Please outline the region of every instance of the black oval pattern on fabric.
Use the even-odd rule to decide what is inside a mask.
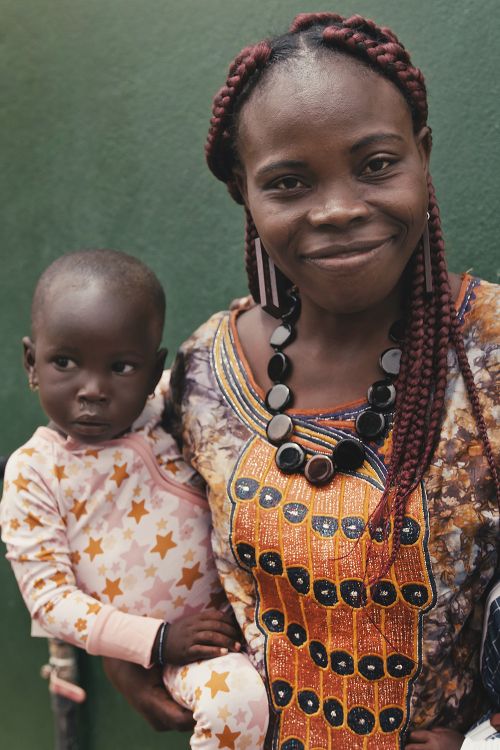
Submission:
[[[301,740],[294,738],[290,738],[280,745],[280,750],[305,750],[305,747]]]
[[[312,529],[316,532],[321,536],[326,538],[333,537],[336,532],[338,528],[338,523],[337,519],[329,516],[313,516],[311,521]]]
[[[283,572],[283,568],[281,558],[278,552],[269,551],[260,554],[259,561],[260,567],[266,572],[272,575],[281,575]]]
[[[307,594],[310,589],[310,577],[309,572],[305,568],[298,566],[287,567],[287,574],[289,582],[296,591],[301,594]]]
[[[330,658],[332,672],[344,676],[354,674],[354,660],[351,654],[345,651],[338,650],[331,653]]]
[[[259,487],[259,482],[253,479],[249,478],[239,478],[235,484],[235,493],[238,499],[243,500],[250,500],[254,498],[256,494]]]
[[[413,606],[418,607],[422,607],[428,602],[428,592],[426,587],[421,584],[406,584],[401,587],[402,594],[405,600],[406,601]]]
[[[358,660],[358,669],[361,675],[366,679],[371,681],[381,679],[384,675],[384,663],[381,657],[374,655],[367,655]]]
[[[338,597],[336,587],[334,583],[326,579],[321,579],[314,581],[313,586],[314,596],[319,603],[325,606],[335,606],[338,602]]]
[[[343,532],[348,539],[354,540],[359,538],[362,534],[365,528],[365,523],[362,517],[351,516],[343,518],[341,523]]]
[[[290,702],[293,696],[293,688],[290,683],[284,680],[276,680],[272,683],[271,688],[274,700],[277,706],[283,707],[287,706]]]
[[[420,534],[420,526],[417,521],[410,517],[404,516],[403,523],[400,535],[401,544],[406,545],[411,545],[417,542],[419,538]]]
[[[282,494],[275,488],[268,486],[264,486],[261,490],[259,497],[259,502],[260,506],[266,509],[273,508],[280,504],[282,498]]]
[[[300,503],[288,503],[283,506],[282,510],[285,517],[289,522],[294,524],[301,523],[307,515],[308,510],[307,506]]]
[[[322,668],[326,668],[328,665],[328,653],[324,645],[318,641],[310,641],[309,649],[310,655],[312,659],[316,665]]]
[[[315,714],[319,710],[320,702],[318,697],[314,691],[310,690],[303,690],[298,693],[298,702],[300,707],[306,714],[310,715]]]
[[[249,544],[241,542],[237,544],[236,549],[238,557],[242,564],[247,567],[251,568],[256,566],[256,561],[255,550],[253,546]]]
[[[404,678],[409,676],[413,671],[416,663],[411,659],[401,654],[391,654],[387,659],[387,670],[390,676],[397,678]]]
[[[344,719],[344,710],[342,704],[337,699],[331,698],[324,701],[323,706],[323,711],[326,721],[333,727],[337,727],[342,726]]]
[[[397,599],[397,592],[396,588],[392,582],[387,580],[380,580],[371,587],[371,596],[374,602],[382,606],[391,606]]]
[[[375,725],[375,717],[373,713],[364,707],[356,706],[348,711],[347,722],[350,729],[358,735],[367,735],[371,733]]]
[[[366,590],[364,584],[360,581],[354,579],[352,580],[345,580],[341,582],[340,587],[341,596],[345,603],[354,608],[359,608],[366,603]]]
[[[268,631],[275,633],[284,632],[285,619],[284,615],[281,611],[277,610],[269,610],[262,614],[262,620],[264,624]]]
[[[298,647],[302,646],[307,640],[307,635],[306,631],[303,626],[297,623],[290,623],[287,629],[287,635],[292,644]]]
[[[384,539],[389,537],[391,529],[391,524],[390,520],[386,520],[382,525],[375,526],[369,523],[369,531],[371,539],[376,542],[381,543],[385,540]]]
[[[379,715],[379,720],[381,728],[384,733],[388,733],[397,730],[402,724],[404,717],[403,711],[397,707],[389,707],[382,710]]]

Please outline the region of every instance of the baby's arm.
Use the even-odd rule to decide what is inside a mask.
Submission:
[[[154,618],[142,617],[121,612],[111,605],[101,603],[95,595],[86,593],[77,587],[73,568],[74,554],[69,548],[64,521],[59,512],[57,498],[53,490],[53,477],[43,477],[43,463],[34,455],[28,457],[18,450],[7,463],[1,507],[2,537],[7,547],[7,557],[10,561],[23,597],[32,617],[47,633],[85,649],[90,653],[116,657],[149,667],[154,641],[162,621]],[[92,557],[91,543],[97,541],[91,539],[86,554]]]

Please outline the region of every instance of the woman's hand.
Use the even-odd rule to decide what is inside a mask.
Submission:
[[[165,663],[180,665],[186,664],[194,661],[214,658],[225,654],[229,651],[239,651],[241,647],[241,634],[235,622],[233,613],[225,612],[208,611],[186,616],[170,624],[164,644],[163,654]],[[154,647],[152,653],[156,653]]]
[[[407,743],[405,745],[405,750],[459,750],[464,742],[465,736],[453,730],[442,727],[438,727],[431,730],[415,730],[410,733]]]
[[[185,731],[193,728],[194,722],[191,712],[178,704],[172,699],[164,686],[159,668],[145,669],[137,665],[108,657],[103,659],[105,673],[112,684],[125,698],[135,711],[142,715],[154,730],[161,732],[171,730]]]

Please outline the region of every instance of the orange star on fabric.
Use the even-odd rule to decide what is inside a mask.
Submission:
[[[230,672],[219,673],[212,669],[210,680],[204,685],[210,688],[211,692],[211,697],[214,698],[219,691],[224,692],[229,692],[229,689],[226,683],[226,680]]]
[[[83,500],[83,501],[74,500],[73,506],[69,511],[74,514],[77,521],[79,521],[82,515],[88,514],[86,507],[87,501]]]
[[[65,465],[54,465],[53,470],[53,472],[56,478],[60,481],[63,479],[68,478],[65,472]]]
[[[132,501],[132,510],[127,514],[129,518],[130,517],[134,518],[137,524],[141,521],[142,517],[150,513],[145,508],[145,500],[139,501],[141,502]]]
[[[222,733],[216,733],[216,736],[219,740],[218,748],[229,748],[229,750],[235,750],[235,745],[236,739],[240,736],[241,732],[231,732],[231,731],[227,724],[225,724],[224,729]]]
[[[81,554],[77,551],[75,551],[70,553],[70,558],[72,565],[78,565],[81,559]]]
[[[115,481],[118,487],[120,487],[122,483],[125,479],[129,477],[129,475],[127,472],[127,462],[122,465],[114,464],[114,472],[110,479]]]
[[[84,551],[89,555],[91,560],[93,561],[95,557],[99,554],[103,554],[103,551],[101,545],[102,538],[96,539],[89,537],[89,543],[87,547]]]
[[[179,468],[174,460],[169,460],[164,464],[164,468],[168,471],[174,474],[174,476],[177,472],[178,474]]]
[[[44,561],[53,561],[54,559],[54,553],[53,549],[48,549],[43,546],[42,546],[40,550],[36,555],[37,559]]]
[[[200,561],[190,568],[182,567],[182,575],[176,585],[180,586],[183,585],[187,587],[190,591],[196,580],[202,578],[202,574],[199,569],[200,567]]]
[[[209,738],[212,736],[212,732],[210,728],[205,728],[201,730],[201,736],[205,738]]]
[[[46,581],[43,579],[37,579],[34,584],[33,583],[35,589],[41,589],[46,585]]]
[[[16,531],[20,526],[21,525],[17,518],[15,518],[10,521],[10,526],[12,530]]]
[[[89,449],[85,451],[85,456],[91,456],[97,458],[98,458],[98,451],[94,449]]]
[[[77,631],[81,633],[82,631],[86,630],[87,626],[87,622],[84,618],[80,618],[75,622],[74,626]]]
[[[36,449],[32,448],[23,448],[20,452],[31,457],[33,454],[37,452]]]
[[[96,614],[100,611],[101,607],[101,605],[97,603],[88,603],[87,605],[88,609],[87,610],[87,614]]]
[[[122,578],[118,578],[113,581],[107,578],[106,579],[106,585],[105,589],[101,592],[108,597],[112,604],[114,598],[124,593],[119,586],[121,579]]]
[[[30,513],[24,518],[25,522],[29,525],[31,530],[32,530],[38,526],[42,527],[42,524],[39,518],[35,516],[31,513]]]
[[[164,535],[156,535],[156,539],[157,543],[155,547],[150,551],[159,553],[162,559],[164,559],[167,552],[171,549],[175,548],[178,545],[172,541],[172,536],[173,532],[169,532],[168,534]]]
[[[67,581],[67,576],[64,572],[59,571],[49,578],[58,586],[65,584]]]
[[[13,481],[13,484],[15,484],[19,491],[26,490],[31,481],[23,476],[20,472],[17,478],[17,479]]]

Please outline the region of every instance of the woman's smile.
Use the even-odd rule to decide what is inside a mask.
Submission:
[[[341,244],[335,244],[311,251],[299,253],[299,257],[305,262],[313,265],[327,272],[344,273],[356,271],[365,265],[376,261],[386,248],[389,243],[393,241],[393,236],[385,239]]]

